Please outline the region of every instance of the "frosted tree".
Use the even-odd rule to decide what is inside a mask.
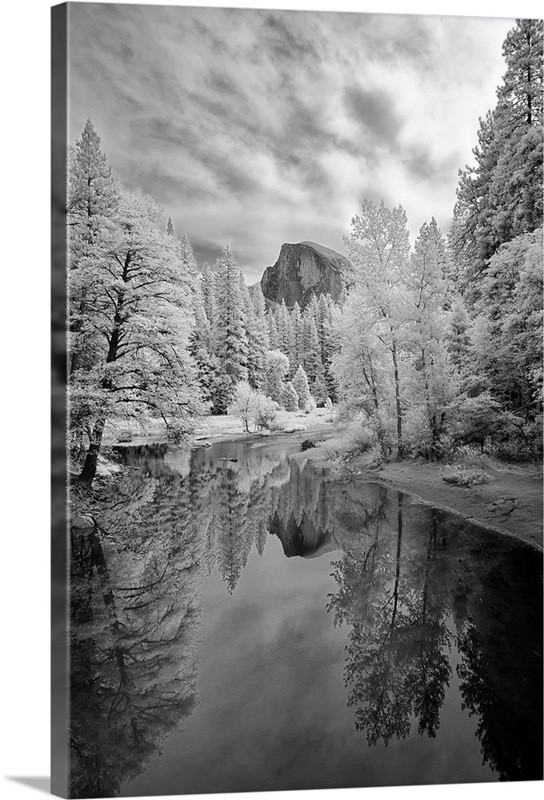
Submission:
[[[362,415],[374,431],[383,456],[387,458],[391,453],[389,429],[392,404],[387,356],[383,344],[373,330],[369,313],[360,292],[354,291],[347,298],[339,331],[341,350],[333,359],[333,368],[339,388],[341,400],[341,411],[349,417]]]
[[[470,325],[470,319],[464,303],[462,299],[458,297],[453,303],[448,319],[447,329],[445,334],[448,348],[451,360],[457,369],[463,372],[467,366],[467,362],[470,346],[470,338],[468,332]]]
[[[178,239],[173,222],[171,217],[169,217],[166,229],[167,235],[171,237],[174,241],[176,246],[178,258],[181,265],[182,275],[182,280],[184,281],[187,291],[194,294],[198,277],[198,266],[188,239],[186,234],[182,234]]]
[[[390,354],[395,403],[397,453],[400,458],[404,453],[403,430],[403,412],[401,394],[400,355],[402,331],[406,321],[406,281],[410,250],[406,216],[401,206],[393,209],[386,208],[383,202],[377,207],[370,200],[364,200],[361,213],[352,219],[352,234],[344,239],[350,260],[355,270],[355,287],[365,310],[364,320]]]
[[[215,301],[215,278],[214,273],[207,262],[206,262],[203,267],[201,275],[201,286],[204,312],[205,312],[208,322],[212,328],[215,317],[216,302]]]
[[[197,279],[193,301],[194,315],[194,325],[190,335],[189,344],[189,350],[194,362],[203,401],[210,403],[214,406],[218,377],[218,369],[217,360],[213,354],[211,328],[204,310],[201,281]]]
[[[327,394],[333,398],[336,398],[336,387],[334,378],[331,367],[333,357],[337,349],[337,345],[335,329],[338,319],[338,314],[336,311],[335,304],[329,294],[320,296],[317,304],[316,315],[316,324],[322,367],[323,365],[323,378],[327,390]]]
[[[299,407],[305,411],[309,406],[310,398],[310,394],[307,376],[302,366],[300,364],[292,380],[292,384],[299,398]]]
[[[266,313],[268,336],[270,349],[273,350],[278,349],[279,345],[278,329],[274,312],[270,310]]]
[[[251,299],[253,307],[253,348],[254,370],[254,381],[257,388],[262,389],[264,384],[266,365],[266,355],[271,348],[269,336],[268,320],[266,312],[265,303],[260,284],[257,284],[251,288]]]
[[[290,315],[283,298],[276,312],[276,319],[278,334],[278,348],[288,357],[290,345]]]
[[[240,287],[241,273],[228,247],[226,247],[221,258],[217,260],[215,286],[216,308],[213,331],[215,354],[217,358],[219,371],[225,380],[225,403],[229,403],[233,395],[235,385],[240,381],[248,379],[248,344],[244,321],[244,303]]]
[[[76,142],[75,150],[70,151],[67,190],[67,212],[69,231],[70,251],[73,256],[83,246],[82,241],[90,243],[97,231],[101,218],[112,216],[119,204],[119,187],[101,147],[101,141],[90,119],[85,124],[80,140]]]
[[[266,366],[265,392],[269,397],[280,405],[282,405],[282,393],[284,384],[284,380],[289,370],[289,361],[286,355],[278,350],[273,351],[269,351],[267,355]]]
[[[523,410],[527,414],[526,406],[530,407],[541,394],[542,329],[542,229],[517,237],[500,248],[490,261],[482,286],[482,298],[475,309],[480,313],[471,331],[475,336],[472,349],[474,374],[479,377],[481,388],[488,388],[504,407],[512,411]]]
[[[244,432],[250,433],[250,423],[254,432],[268,426],[274,418],[278,407],[271,399],[260,392],[252,388],[248,382],[243,381],[238,384],[235,391],[234,399],[228,409],[229,414],[236,416],[241,420],[244,427]]]
[[[101,225],[114,216],[119,204],[119,190],[118,183],[101,148],[101,141],[89,118],[75,147],[70,150],[68,163],[67,200],[67,217],[68,265],[70,271],[77,269],[82,259],[91,257]],[[91,353],[86,351],[85,342],[81,334],[83,319],[85,312],[85,287],[75,282],[69,280],[67,286],[68,301],[69,365],[71,372],[81,367],[91,357]]]
[[[303,322],[300,307],[296,301],[290,314],[289,327],[289,351],[288,353],[290,365],[290,374],[294,375],[303,358]]]
[[[203,412],[194,366],[188,350],[193,314],[192,303],[182,279],[181,265],[175,244],[160,226],[160,210],[152,199],[138,193],[123,195],[115,219],[100,228],[92,254],[83,259],[71,279],[77,292],[85,292],[85,307],[82,319],[82,337],[94,355],[89,365],[74,372],[70,388],[70,426],[73,431],[83,430],[89,441],[81,478],[89,483],[93,480],[107,418],[127,417],[144,421],[151,415],[161,418],[176,435],[184,435],[192,429],[194,416]]]
[[[297,411],[299,407],[299,397],[291,381],[284,384],[281,395],[282,404],[286,411],[293,412]]]
[[[426,425],[430,432],[432,453],[438,453],[439,440],[448,419],[455,393],[460,389],[452,365],[448,364],[446,345],[444,335],[446,316],[442,308],[446,293],[446,257],[445,242],[433,217],[429,224],[424,223],[420,229],[410,261],[410,268],[406,283],[411,302],[410,327],[406,335],[406,345],[412,350],[414,370],[410,401],[412,405],[417,405],[420,400],[425,409]]]
[[[303,358],[302,365],[308,377],[309,382],[312,383],[316,380],[317,376],[322,374],[323,369],[321,360],[317,329],[314,317],[309,312],[305,312],[303,318],[302,347]]]
[[[257,297],[258,312],[256,313],[254,301],[244,280],[241,275],[241,290],[244,306],[244,321],[248,343],[248,377],[250,385],[256,389],[261,389],[264,383],[266,355],[269,349],[268,333],[264,313],[264,299],[261,292],[262,304]]]
[[[501,245],[542,225],[543,213],[542,181],[543,175],[542,127],[543,123],[542,89],[543,75],[543,20],[520,20],[506,37],[503,47],[507,68],[502,85],[497,89],[497,106],[480,121],[477,144],[473,151],[476,163],[460,173],[455,212],[455,223],[450,234],[450,243],[461,273],[461,283],[471,302],[478,297],[480,280],[486,270],[488,261]]]

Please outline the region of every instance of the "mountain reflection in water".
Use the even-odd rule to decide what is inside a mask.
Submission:
[[[124,459],[132,467],[112,485],[96,489],[92,512],[99,527],[72,533],[70,791],[76,797],[335,787],[416,783],[542,779],[542,558],[534,549],[475,527],[443,512],[411,504],[406,496],[374,485],[358,486],[331,480],[322,468],[290,458],[270,447],[222,443],[198,452],[143,452]]]

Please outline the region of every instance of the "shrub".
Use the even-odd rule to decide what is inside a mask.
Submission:
[[[229,407],[229,412],[241,420],[246,431],[249,432],[249,422],[253,423],[254,431],[265,429],[270,429],[279,407],[277,403],[262,393],[252,389],[248,383],[244,381],[236,385],[235,398]]]
[[[457,465],[447,465],[442,468],[440,473],[443,480],[448,483],[461,486],[473,486],[487,483],[490,479],[489,475],[482,469],[473,467],[468,467],[456,464]]]
[[[305,439],[301,444],[301,451],[305,451],[309,449],[315,448],[315,446],[316,446],[314,441],[310,439]]]

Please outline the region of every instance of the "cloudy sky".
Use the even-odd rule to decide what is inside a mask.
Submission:
[[[259,278],[264,268],[275,261],[282,243],[312,240],[344,253],[343,238],[364,197],[405,207],[413,240],[421,224],[433,216],[446,233],[453,209],[458,170],[471,160],[480,116],[495,104],[495,91],[505,70],[500,47],[514,19],[495,19],[120,5],[70,4],[70,142],[75,143],[88,116],[93,121],[113,169],[127,188],[139,187],[157,198],[180,232],[186,232],[201,266],[206,260],[213,264],[227,243],[251,283]]]

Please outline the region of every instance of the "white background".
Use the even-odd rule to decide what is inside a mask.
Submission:
[[[2,148],[0,285],[2,337],[0,441],[1,497],[1,578],[0,769],[0,796],[8,800],[41,796],[34,787],[12,780],[13,776],[49,776],[49,305],[50,260],[49,255],[49,69],[50,3],[45,0],[12,0],[2,8],[2,122],[0,126]],[[199,5],[446,14],[515,17],[537,17],[542,14],[540,2],[472,0],[414,2],[323,0],[292,2],[197,2],[176,4]],[[449,800],[459,796],[497,799],[540,796],[542,784],[533,783],[364,790],[365,798],[387,800],[443,797]],[[310,793],[312,800],[326,796],[330,800],[361,794],[361,790]]]

